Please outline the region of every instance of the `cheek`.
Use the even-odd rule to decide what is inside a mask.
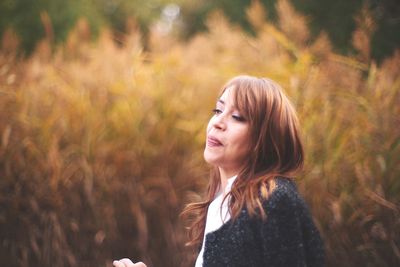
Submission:
[[[246,140],[241,140],[241,142],[238,142],[236,148],[237,153],[243,157],[247,156],[249,152],[250,148],[249,150],[249,142]]]
[[[240,147],[239,148],[242,152],[247,154],[250,149],[250,137],[248,133],[246,131],[246,134],[242,134],[238,139],[241,140],[237,142]]]
[[[208,123],[207,126],[206,131],[207,133],[211,130],[212,126],[212,122],[213,118],[211,118]]]

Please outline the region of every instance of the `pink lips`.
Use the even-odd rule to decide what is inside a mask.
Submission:
[[[223,146],[223,145],[217,138],[210,136],[207,139],[207,146],[210,147],[214,147]]]

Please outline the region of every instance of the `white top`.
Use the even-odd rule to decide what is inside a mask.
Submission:
[[[205,240],[205,236],[209,233],[217,230],[226,222],[230,219],[230,215],[228,211],[229,195],[222,205],[222,213],[221,210],[221,204],[223,199],[226,194],[230,192],[232,185],[235,180],[237,176],[235,175],[227,180],[227,184],[224,190],[225,194],[222,194],[222,191],[218,192],[214,200],[210,204],[208,208],[205,229],[202,246],[201,250],[196,260],[195,267],[203,267],[203,257]]]

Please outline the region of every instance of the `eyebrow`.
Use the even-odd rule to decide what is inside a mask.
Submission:
[[[226,103],[221,99],[218,99],[217,103],[218,102],[224,104]]]

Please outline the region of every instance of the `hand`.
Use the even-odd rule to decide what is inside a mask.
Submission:
[[[133,263],[130,259],[126,258],[120,260],[116,260],[113,262],[113,266],[116,267],[148,267],[142,262]]]

